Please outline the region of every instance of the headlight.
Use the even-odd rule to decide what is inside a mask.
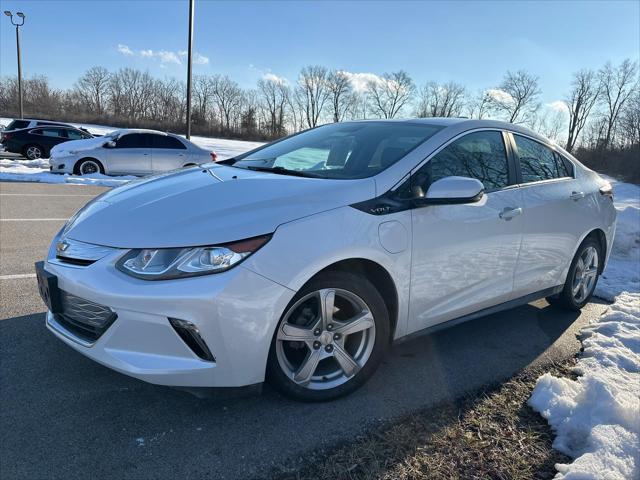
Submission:
[[[150,280],[161,280],[195,276],[222,272],[228,270],[242,261],[267,243],[271,236],[267,235],[222,245],[187,248],[153,249],[140,249],[132,250],[120,259],[116,265],[119,270],[135,277]]]

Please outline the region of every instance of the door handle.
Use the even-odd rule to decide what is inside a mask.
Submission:
[[[571,199],[575,201],[576,201],[585,197],[586,196],[584,192],[578,191],[573,191],[570,196]]]
[[[509,221],[513,218],[523,213],[523,209],[519,207],[517,208],[512,208],[506,207],[499,213],[499,217],[505,221]]]

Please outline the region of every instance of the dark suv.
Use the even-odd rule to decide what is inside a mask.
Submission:
[[[54,146],[67,141],[94,138],[91,134],[85,131],[69,126],[46,125],[33,128],[27,128],[2,132],[1,142],[7,152],[19,153],[31,160],[41,158],[45,158],[49,157],[50,151]]]

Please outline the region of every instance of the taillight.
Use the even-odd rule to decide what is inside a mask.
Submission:
[[[0,137],[1,140],[6,140],[10,139],[12,135],[8,133],[3,133]]]
[[[217,160],[217,155],[214,151],[210,152],[210,156],[211,156],[213,162],[216,162]]]
[[[608,197],[613,200],[614,196],[614,193],[612,185],[610,183],[606,183],[600,187],[599,191],[601,195]]]

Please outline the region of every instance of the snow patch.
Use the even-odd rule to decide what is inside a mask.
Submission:
[[[539,378],[528,404],[545,418],[556,433],[553,447],[575,459],[572,463],[555,465],[558,472],[556,479],[597,479],[620,480],[640,477],[640,215],[640,187],[611,180],[614,184],[615,204],[618,214],[616,236],[608,265],[598,284],[596,295],[614,302],[596,322],[582,329],[580,334],[584,350],[574,370],[579,377],[575,380],[555,377],[547,373]]]

